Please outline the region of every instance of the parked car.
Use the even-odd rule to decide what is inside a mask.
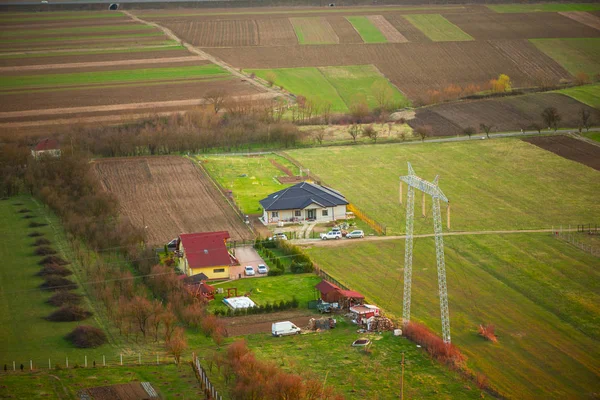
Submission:
[[[281,322],[277,322],[272,324],[272,332],[273,336],[280,337],[280,336],[297,334],[301,334],[301,329],[291,322],[289,321],[285,321]]]
[[[251,266],[246,266],[244,272],[246,276],[253,276],[255,275],[255,271],[253,267]]]
[[[321,233],[320,236],[322,240],[336,239],[340,239],[342,238],[342,234],[341,231],[337,230],[339,231],[330,231],[326,233]]]
[[[364,238],[364,232],[361,230],[355,230],[351,232],[350,232],[345,236],[348,238]]]
[[[283,233],[276,233],[273,237],[274,240],[288,240],[287,236]]]
[[[267,274],[268,272],[268,271],[267,267],[263,264],[259,264],[257,268],[259,274]]]

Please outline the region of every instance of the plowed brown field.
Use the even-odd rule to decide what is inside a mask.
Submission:
[[[256,21],[258,32],[259,41],[260,45],[267,46],[293,45],[297,44],[297,39],[291,23],[288,18],[278,18],[274,19],[257,19]]]
[[[477,40],[484,40],[546,38],[569,38],[600,37],[600,31],[573,20],[557,13],[528,13],[524,14],[478,13],[467,13],[463,14],[450,14],[445,17]]]
[[[388,42],[393,43],[404,43],[408,41],[394,26],[381,15],[373,15],[367,17],[381,32],[385,37]]]
[[[582,108],[591,112],[593,120],[600,121],[600,111],[585,105],[567,96],[553,93],[544,93],[502,98],[466,101],[455,103],[442,104],[416,110],[416,119],[409,121],[409,125],[415,127],[419,125],[431,125],[434,136],[454,135],[463,133],[463,129],[470,126],[478,129],[480,123],[494,126],[493,131],[518,131],[522,129],[527,130],[532,123],[544,124],[541,115],[544,109],[548,107],[555,107],[563,118],[559,127],[575,128],[579,121],[579,113]]]
[[[258,34],[255,21],[246,19],[248,20],[226,20],[195,22],[186,21],[164,22],[161,24],[177,34],[181,38],[187,42],[199,47],[217,47],[240,46],[254,46],[258,44]]]
[[[566,17],[574,20],[595,29],[600,31],[600,17],[586,12],[562,12],[558,13]]]
[[[348,20],[344,17],[340,16],[334,17],[326,17],[332,28],[333,28],[339,39],[339,43],[364,43],[361,37]]]
[[[600,147],[571,137],[563,136],[548,136],[546,137],[538,137],[525,139],[525,141],[535,145],[541,148],[552,152],[560,156],[583,164],[600,171]]]
[[[233,240],[246,240],[254,238],[252,233],[214,185],[208,176],[189,160],[179,157],[166,157],[130,158],[95,161],[93,167],[100,179],[104,189],[116,195],[119,200],[121,214],[127,218],[136,226],[142,227],[147,226],[147,242],[157,245],[163,244],[181,233],[201,232],[227,230]]]

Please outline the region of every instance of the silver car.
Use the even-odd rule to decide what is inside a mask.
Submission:
[[[268,271],[267,267],[263,264],[259,264],[257,268],[259,274],[267,274],[268,272]]]
[[[346,236],[346,238],[364,238],[364,232],[361,230],[355,230],[351,232],[349,232]]]

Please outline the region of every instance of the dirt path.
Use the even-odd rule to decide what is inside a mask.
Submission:
[[[164,58],[143,59],[112,61],[86,62],[54,64],[36,65],[5,67],[0,67],[0,72],[26,71],[33,70],[64,69],[71,68],[83,68],[108,66],[127,65],[150,64],[156,64],[173,63],[199,61],[204,61],[204,59],[198,56],[188,56],[184,57]]]
[[[366,241],[381,241],[405,239],[406,235],[400,235],[398,236],[367,236],[362,239],[323,240],[317,239],[301,239],[291,241],[296,245],[308,247],[337,247],[349,245],[352,243],[360,243]],[[534,229],[532,230],[509,230],[487,231],[468,231],[443,233],[445,237],[450,236],[486,235],[510,234],[529,233],[550,233],[556,231],[556,229]],[[436,235],[432,234],[413,235],[414,238],[422,238],[433,237]],[[577,231],[573,228],[571,229],[563,229],[563,231]]]
[[[293,96],[278,91],[272,88],[263,85],[254,79],[250,79],[245,75],[221,60],[184,41],[177,36],[170,30],[156,23],[143,20],[139,18],[127,11],[121,11],[134,20],[140,23],[158,28],[164,32],[166,36],[180,43],[192,53],[198,55],[211,62],[222,67],[233,75],[240,78],[257,87],[262,91],[270,92],[277,96],[286,97],[288,101],[294,102]]]

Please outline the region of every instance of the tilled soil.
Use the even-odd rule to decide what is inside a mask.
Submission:
[[[560,156],[583,164],[600,171],[600,147],[568,136],[547,136],[543,137],[536,137],[523,140],[535,145],[543,149],[554,153]]]
[[[226,325],[227,336],[236,336],[260,333],[266,333],[270,334],[272,330],[272,322],[290,321],[302,329],[305,329],[308,325],[308,321],[312,318],[318,318],[319,314],[307,309],[298,309],[266,314],[261,314],[238,317],[223,318]]]

